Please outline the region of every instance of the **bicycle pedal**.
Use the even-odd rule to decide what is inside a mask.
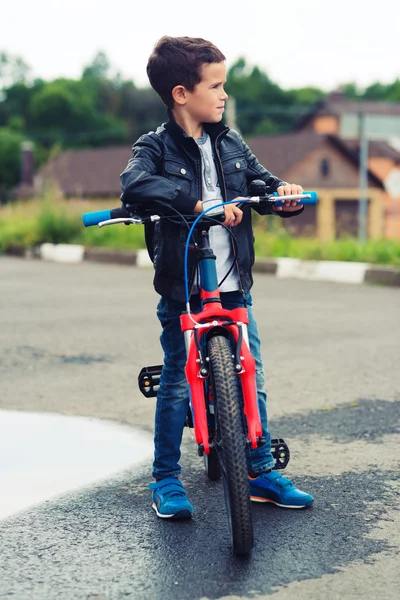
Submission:
[[[271,440],[271,453],[274,459],[275,463],[274,470],[280,470],[284,469],[288,465],[290,458],[290,453],[289,448],[285,441],[281,438],[276,438]]]
[[[160,378],[162,369],[162,365],[154,365],[156,366],[143,367],[140,372],[138,378],[138,385],[140,390],[145,397],[156,397],[160,382]]]

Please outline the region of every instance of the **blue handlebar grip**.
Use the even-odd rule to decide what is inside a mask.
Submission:
[[[311,198],[304,198],[304,200],[299,199],[298,202],[299,203],[306,205],[312,205],[317,204],[318,200],[318,196],[316,192],[314,191],[304,191],[303,194],[307,194],[311,195]],[[282,202],[281,201],[273,203],[276,206],[282,206]],[[273,196],[278,196],[278,192],[274,192]]]
[[[103,210],[97,211],[82,214],[82,219],[85,227],[97,225],[101,222],[106,220],[111,219],[111,210]]]

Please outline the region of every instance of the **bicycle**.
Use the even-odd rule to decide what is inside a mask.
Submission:
[[[185,246],[185,272],[186,310],[180,317],[181,329],[184,335],[187,357],[185,372],[189,390],[190,405],[186,421],[187,426],[193,428],[199,456],[204,456],[206,474],[212,480],[222,479],[232,547],[235,555],[246,556],[253,549],[254,540],[245,446],[256,448],[265,443],[258,411],[255,372],[255,361],[250,351],[247,331],[248,315],[246,306],[229,310],[222,308],[214,254],[209,242],[209,228],[224,221],[223,206],[230,203],[225,202],[206,210],[195,218],[191,214],[191,222]],[[87,213],[82,216],[85,227],[96,225],[100,227],[119,223],[132,224],[142,224],[156,221],[161,218],[175,218],[171,213],[161,216],[131,205],[133,209],[124,207]],[[202,306],[201,312],[191,313],[187,261],[189,242],[194,238],[198,261],[199,289]],[[138,378],[139,389],[147,397],[156,396],[163,365],[142,368]],[[266,202],[282,205],[277,193],[267,194],[264,181],[256,180],[250,186],[250,196],[240,201],[240,205],[244,207],[253,203]],[[272,439],[272,452],[276,469],[285,469],[290,459],[290,450],[282,438]],[[285,196],[285,200],[300,200],[304,204],[314,204],[318,201],[316,192],[306,192],[297,195]],[[200,233],[201,243],[199,248],[194,235],[196,228]],[[186,221],[190,218],[180,214]],[[220,209],[219,214],[215,214],[216,208]],[[212,210],[214,215],[207,215]]]

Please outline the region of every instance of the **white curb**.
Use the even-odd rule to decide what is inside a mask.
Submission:
[[[40,245],[40,255],[43,260],[53,261],[63,263],[78,263],[83,261],[84,251],[85,249],[83,245],[63,244],[57,244],[45,243]]]
[[[254,272],[266,273],[282,279],[287,278],[356,284],[376,284],[400,287],[400,270],[399,266],[376,265],[367,263],[338,261],[322,261],[304,260],[293,258],[282,257],[278,258],[258,258],[254,265]],[[50,261],[69,263],[79,263],[85,260],[130,265],[142,268],[152,268],[152,264],[146,249],[124,251],[106,248],[86,248],[81,245],[45,243],[28,249],[17,245],[9,248],[7,253],[15,256],[29,258],[39,258]]]
[[[366,263],[358,263],[331,261],[308,261],[290,258],[276,258],[277,266],[276,276],[279,278],[289,278],[350,283],[359,284],[364,282],[366,270],[370,266]]]
[[[143,249],[141,249],[137,251],[136,258],[136,266],[139,267],[151,267],[154,265],[153,264],[148,254],[147,250]]]

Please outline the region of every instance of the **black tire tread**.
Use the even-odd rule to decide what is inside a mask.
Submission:
[[[247,555],[253,547],[253,531],[246,456],[246,442],[241,411],[241,405],[237,377],[235,372],[231,346],[229,340],[222,335],[215,335],[208,340],[208,352],[214,385],[217,424],[222,442],[222,454],[225,497],[231,522],[231,529],[233,548],[236,555]]]

